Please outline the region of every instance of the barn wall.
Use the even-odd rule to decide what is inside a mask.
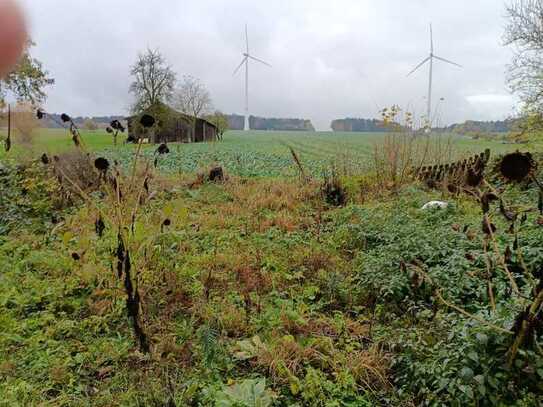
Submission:
[[[192,127],[192,123],[188,122],[186,117],[180,113],[174,113],[166,119],[161,128],[160,132],[153,134],[153,132],[148,130],[143,129],[139,126],[133,123],[134,118],[127,118],[128,124],[128,136],[132,136],[136,139],[143,138],[148,138],[151,143],[173,142],[196,142],[215,141],[217,138],[217,132],[215,127],[210,123],[201,119],[197,119],[195,129]]]
[[[204,141],[203,134],[203,126],[204,122],[201,119],[197,119],[196,124],[196,132],[194,140],[196,142],[200,142]]]
[[[217,132],[215,127],[210,125],[208,125],[207,127],[206,125],[206,130],[204,138],[205,141],[215,141],[217,138]]]

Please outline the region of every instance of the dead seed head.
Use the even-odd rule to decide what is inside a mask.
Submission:
[[[70,116],[65,113],[64,112],[61,116],[61,120],[65,123],[71,121],[71,120]]]
[[[216,181],[223,181],[224,179],[224,172],[222,167],[218,166],[213,168],[212,168],[209,173],[209,180],[213,182]]]
[[[144,114],[140,119],[140,123],[144,128],[148,128],[152,127],[155,123],[155,120],[153,116],[146,114]]]
[[[536,169],[536,165],[530,153],[522,153],[518,152],[508,154],[503,157],[498,164],[498,168],[501,175],[509,182],[520,182],[527,178]]]
[[[125,130],[124,126],[122,126],[121,122],[118,120],[114,120],[110,123],[110,127],[115,130],[120,130],[118,131],[124,132]]]
[[[98,169],[100,171],[105,173],[108,170],[109,166],[109,161],[106,159],[102,157],[100,157],[95,160],[94,164],[97,170]]]
[[[479,186],[482,182],[484,177],[482,171],[472,168],[471,168],[467,171],[466,178],[466,182],[467,186],[471,187],[475,187]]]
[[[169,153],[170,151],[166,143],[161,143],[163,144],[160,144],[156,151],[156,153],[160,154],[160,155]]]

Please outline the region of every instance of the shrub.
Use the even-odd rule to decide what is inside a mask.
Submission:
[[[45,229],[46,224],[56,220],[56,210],[60,208],[59,193],[59,184],[51,178],[41,165],[36,163],[27,163],[16,166],[8,162],[3,165],[0,170],[0,234],[6,234],[12,231],[28,227],[37,231]]]
[[[81,191],[90,192],[97,190],[100,186],[100,174],[94,167],[93,160],[90,155],[78,149],[74,149],[53,157],[53,170],[57,177],[63,189],[67,192],[75,196],[80,196]]]
[[[330,174],[325,174],[325,176],[321,188],[321,192],[326,203],[333,206],[342,206],[346,204],[347,200],[347,193],[336,171],[333,169]]]
[[[357,282],[352,294],[367,304],[377,303],[375,318],[387,327],[383,336],[393,344],[395,354],[393,367],[397,386],[406,398],[414,395],[417,403],[428,405],[511,405],[519,398],[531,399],[541,392],[543,357],[527,342],[516,356],[513,366],[507,367],[515,331],[512,327],[526,305],[525,301],[512,293],[510,282],[501,265],[500,257],[512,240],[521,241],[524,246],[507,260],[524,295],[530,297],[534,279],[529,274],[536,276],[543,262],[542,252],[533,248],[540,246],[543,235],[536,221],[527,221],[519,230],[519,240],[505,233],[510,226],[496,217],[496,252],[484,248],[479,207],[462,202],[445,210],[420,211],[421,202],[415,197],[394,200],[393,207],[383,206],[371,209],[350,208],[344,216],[357,218],[359,222],[343,225],[336,233],[345,250],[356,252]],[[520,200],[523,204],[536,201],[537,191],[532,191]],[[520,256],[531,272],[518,266]],[[492,283],[493,299],[489,295],[488,280]],[[541,333],[535,333],[535,344],[540,340]],[[463,312],[451,313],[452,307]]]
[[[90,119],[86,119],[83,124],[83,128],[86,130],[93,131],[97,130],[99,128],[97,123],[91,119],[89,118]]]
[[[16,131],[15,135],[17,142],[23,144],[24,146],[28,146],[32,144],[36,135],[36,131],[40,126],[39,122],[36,116],[34,107],[25,103],[18,103],[12,113],[12,123],[13,127]]]
[[[524,353],[511,370],[504,365],[504,356],[508,346],[507,338],[489,329],[481,327],[454,314],[449,314],[432,323],[431,333],[427,328],[409,330],[397,338],[395,346],[399,353],[395,360],[393,367],[396,372],[396,383],[402,394],[413,394],[418,403],[431,406],[446,405],[454,406],[477,405],[486,406],[511,405],[524,396],[531,398],[540,393],[543,379],[543,358],[532,351]],[[518,404],[528,406],[538,405],[534,403]]]

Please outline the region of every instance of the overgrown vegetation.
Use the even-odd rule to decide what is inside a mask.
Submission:
[[[0,260],[3,264],[0,304],[4,333],[0,339],[0,391],[8,405],[46,403],[53,405],[203,405],[236,406],[510,405],[535,406],[542,402],[543,364],[540,312],[537,301],[543,263],[541,219],[536,169],[530,163],[529,178],[508,172],[508,160],[523,160],[515,155],[487,166],[499,172],[487,175],[488,183],[451,196],[444,188],[429,189],[412,177],[390,186],[372,175],[341,175],[334,169],[324,181],[310,177],[252,179],[230,175],[217,183],[185,173],[174,177],[153,170],[152,161],[139,158],[124,170],[110,161],[81,152],[84,137],[75,152],[22,164],[7,164],[2,172],[2,212],[6,226],[0,232]],[[422,204],[438,197],[451,201],[447,210],[421,211]]]

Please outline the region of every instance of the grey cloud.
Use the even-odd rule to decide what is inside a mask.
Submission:
[[[49,90],[47,110],[89,115],[126,113],[131,102],[129,69],[137,54],[147,47],[160,48],[179,76],[190,74],[201,78],[211,91],[216,107],[226,112],[243,112],[243,75],[232,77],[232,72],[239,62],[244,44],[243,31],[245,22],[249,24],[250,44],[254,54],[272,64],[272,69],[259,65],[251,65],[251,113],[266,116],[309,117],[319,129],[328,129],[331,119],[346,116],[375,117],[380,107],[395,104],[420,112],[424,111],[427,77],[425,68],[407,79],[406,74],[428,54],[428,22],[433,21],[437,54],[463,64],[464,70],[442,64],[436,65],[434,97],[445,99],[440,107],[442,123],[472,119],[501,119],[511,114],[515,101],[507,92],[504,73],[511,52],[500,44],[505,21],[502,1],[434,0],[337,0],[333,2],[321,0],[290,0],[266,1],[158,0],[145,2],[121,0],[22,0],[29,17],[32,35],[37,44],[34,52],[57,79],[56,85]]]

